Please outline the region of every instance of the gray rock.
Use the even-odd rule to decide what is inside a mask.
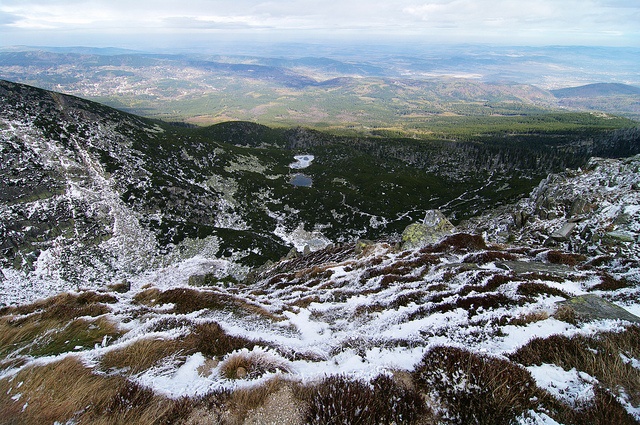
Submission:
[[[514,226],[517,228],[521,228],[525,226],[526,223],[530,216],[531,215],[523,211],[517,211],[512,214]]]
[[[551,234],[551,238],[552,238],[558,241],[564,241],[568,240],[569,236],[576,226],[576,222],[566,222],[562,227]]]
[[[607,233],[603,239],[604,242],[618,243],[619,242],[628,243],[632,243],[636,240],[633,234],[629,232],[619,231],[612,231]]]
[[[501,262],[495,262],[496,266],[513,272],[516,274],[528,274],[530,273],[543,274],[567,278],[571,276],[575,273],[574,269],[566,265],[560,264],[555,264],[536,262],[514,261],[503,261]]]
[[[590,294],[586,294],[569,299],[565,301],[558,302],[559,307],[554,315],[564,320],[569,317],[576,321],[582,321],[603,320],[607,319],[628,321],[634,323],[640,323],[640,317],[634,315],[623,308],[604,299],[596,295]]]

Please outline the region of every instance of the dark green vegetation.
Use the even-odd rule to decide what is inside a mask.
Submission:
[[[4,82],[0,85],[3,113],[8,122],[18,123],[36,136],[35,143],[7,129],[3,140],[2,185],[15,191],[5,201],[7,210],[1,226],[3,259],[18,268],[28,266],[53,238],[62,238],[68,248],[68,261],[76,268],[95,267],[97,261],[109,262],[108,254],[91,251],[91,247],[112,237],[111,223],[123,208],[131,210],[145,229],[153,231],[160,252],[194,254],[186,241],[215,236],[219,242],[213,255],[225,257],[240,256],[243,263],[254,265],[283,256],[289,248],[274,233],[277,227],[286,234],[303,224],[307,230],[319,230],[332,241],[341,242],[360,237],[376,238],[402,231],[406,225],[422,218],[425,210],[439,208],[455,220],[467,218],[493,206],[508,203],[528,193],[547,173],[583,165],[590,156],[627,156],[640,151],[639,134],[635,121],[582,113],[560,113],[514,117],[467,118],[465,125],[442,124],[440,137],[427,140],[388,137],[339,136],[302,128],[285,129],[271,128],[247,122],[230,122],[203,128],[192,128],[144,119],[80,99]],[[314,180],[311,188],[293,187],[289,182],[294,154],[313,154],[317,158],[303,172]],[[65,185],[92,191],[82,199],[60,197]],[[42,155],[43,146],[57,146],[46,162]],[[102,202],[110,213],[98,214],[93,202]],[[137,267],[149,265],[136,253]],[[124,204],[114,210],[114,195]],[[61,162],[70,162],[73,167],[60,168]]]

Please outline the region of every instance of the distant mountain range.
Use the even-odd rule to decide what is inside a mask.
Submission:
[[[489,48],[485,46],[434,46],[422,49],[410,46],[393,51],[382,46],[366,53],[351,49],[335,52],[318,52],[316,47],[289,46],[291,50],[269,56],[269,50],[253,55],[229,52],[148,53],[106,48],[7,48],[0,50],[0,78],[81,96],[139,115],[171,121],[187,121],[193,124],[206,125],[232,120],[250,121],[273,126],[303,126],[342,133],[354,131],[359,133],[389,131],[411,137],[428,138],[443,126],[462,125],[467,117],[532,115],[558,110],[590,111],[640,119],[640,104],[636,91],[614,89],[616,100],[611,102],[604,94],[611,91],[600,86],[594,94],[575,96],[561,90],[586,83],[618,84],[622,82],[638,85],[635,49],[577,48]]]
[[[556,98],[583,98],[607,96],[622,96],[629,95],[640,96],[640,87],[617,83],[595,83],[581,86],[565,88],[564,89],[550,90]]]

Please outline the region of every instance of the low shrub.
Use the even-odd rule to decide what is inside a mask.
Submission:
[[[578,335],[571,337],[555,335],[545,338],[535,338],[508,357],[514,361],[524,365],[556,364],[566,370],[577,369],[597,378],[604,387],[616,395],[622,388],[633,404],[640,404],[640,371],[622,358],[621,353],[628,358],[640,359],[640,326],[634,325],[621,332],[605,332],[592,336],[586,336]]]
[[[443,252],[451,252],[460,253],[483,250],[487,249],[486,243],[481,235],[476,235],[464,233],[458,233],[447,237],[436,244],[429,247],[423,248],[420,252]]]
[[[309,390],[307,417],[305,423],[315,425],[360,424],[364,425],[391,424],[411,424],[429,415],[427,408],[419,393],[414,390],[398,384],[390,377],[382,375],[368,383],[339,376],[328,377]]]
[[[556,264],[562,264],[570,266],[574,266],[581,262],[586,260],[585,256],[581,254],[566,253],[559,251],[549,251],[546,256],[548,262]]]
[[[231,336],[226,333],[218,323],[214,322],[196,324],[190,333],[184,339],[183,344],[188,354],[199,352],[206,356],[214,358],[223,356],[228,353],[245,348],[250,350],[255,347],[256,342],[237,336]]]
[[[483,252],[471,254],[465,257],[463,261],[467,263],[485,264],[499,260],[504,261],[510,261],[515,260],[519,257],[511,253],[502,251],[485,251]]]
[[[616,279],[608,273],[602,273],[600,276],[600,283],[595,285],[590,289],[594,290],[611,291],[630,287],[632,285],[624,278],[620,279]]]
[[[527,282],[518,285],[517,293],[524,296],[529,297],[535,297],[541,295],[558,296],[566,299],[570,298],[570,295],[563,291],[559,289],[551,287],[543,283],[533,282]]]
[[[416,385],[420,390],[429,395],[440,405],[443,417],[440,422],[455,424],[489,424],[494,425],[514,423],[517,417],[528,411],[537,407],[534,401],[539,392],[534,380],[527,370],[506,360],[476,354],[463,349],[454,347],[437,346],[427,352],[413,374]]]

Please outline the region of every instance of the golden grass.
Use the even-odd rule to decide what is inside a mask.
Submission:
[[[182,410],[179,415],[189,415],[189,405],[168,399],[123,378],[118,376],[95,375],[76,358],[70,356],[60,361],[43,366],[28,367],[21,371],[14,378],[0,380],[0,417],[4,424],[39,425],[45,423],[66,423],[70,421],[81,424],[103,425],[138,424],[142,425],[164,423],[171,423],[168,419],[175,417],[177,404]],[[20,398],[15,400],[17,394],[21,394]]]
[[[102,341],[105,336],[111,339],[118,337],[121,333],[117,328],[116,324],[105,318],[68,320],[64,318],[51,318],[46,315],[36,315],[18,320],[12,320],[6,317],[0,318],[0,356],[14,355],[26,355],[37,356],[54,355],[73,350],[77,346],[85,348],[89,348]]]
[[[134,375],[144,371],[159,363],[161,360],[184,351],[182,345],[179,340],[152,338],[145,338],[137,341],[123,348],[110,351],[104,354],[100,361],[100,368],[104,370],[126,370],[129,374]]]
[[[107,294],[100,294],[93,292],[85,292],[78,295],[63,293],[47,299],[41,300],[27,305],[8,308],[3,314],[15,316],[28,315],[36,313],[40,318],[45,319],[54,318],[62,321],[84,316],[90,316],[94,317],[110,312],[109,308],[105,304],[117,302],[116,298]]]
[[[174,304],[173,312],[180,314],[187,314],[201,310],[224,310],[243,315],[253,315],[262,317],[272,321],[284,320],[260,306],[237,297],[209,290],[198,290],[190,288],[176,288],[165,291],[161,291],[156,288],[150,288],[137,293],[134,297],[135,303],[151,307],[166,304]]]

